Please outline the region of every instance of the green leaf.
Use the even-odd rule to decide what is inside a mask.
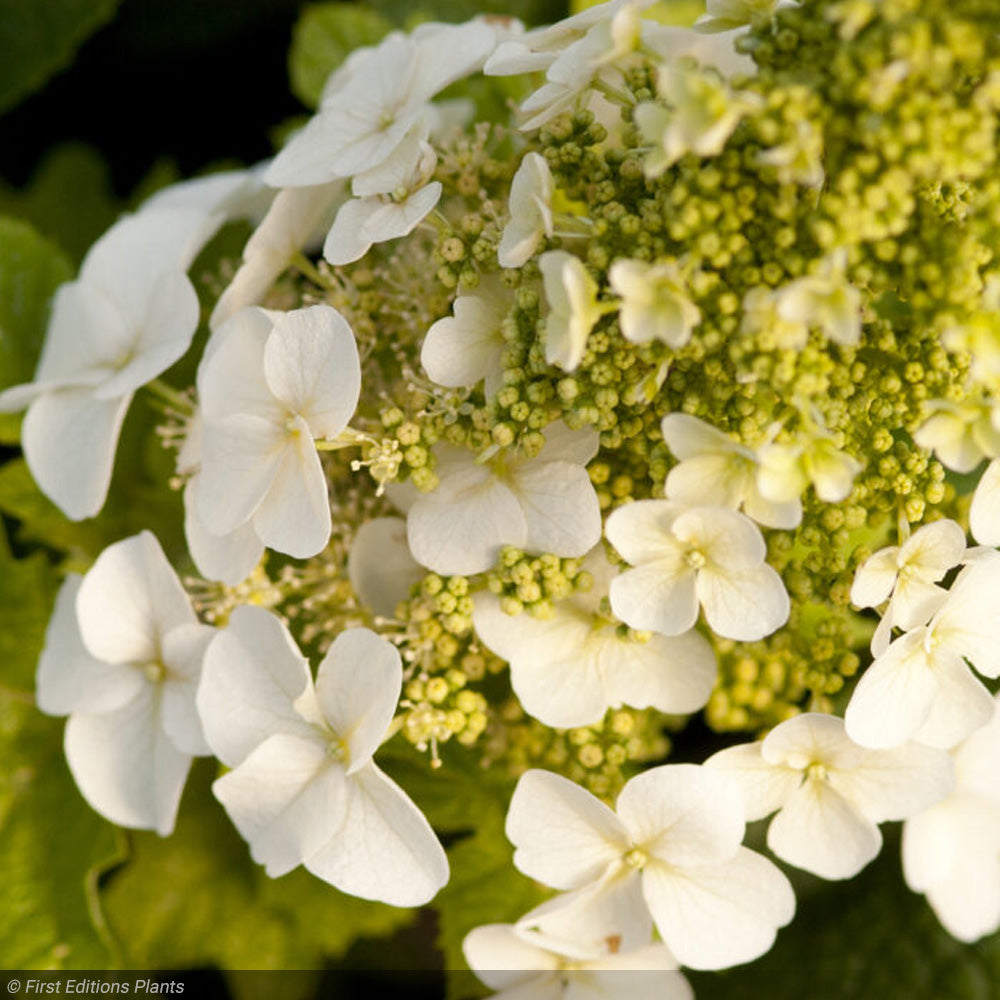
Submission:
[[[69,65],[77,48],[89,36],[112,18],[120,0],[0,0],[0,112],[9,109],[26,96],[41,87],[50,76]]]
[[[44,644],[45,632],[58,588],[58,581],[55,572],[44,555],[37,552],[24,559],[15,559],[10,552],[5,538],[0,538],[0,607],[3,611],[6,628],[0,628],[0,688],[24,692],[33,692],[35,671],[38,656]]]
[[[110,175],[106,164],[98,152],[81,143],[69,143],[54,148],[48,152],[25,189],[21,190],[0,183],[0,213],[18,217],[31,224],[45,237],[53,241],[78,264],[90,246],[117,218],[119,206],[111,191]],[[68,190],[73,192],[73,198],[66,197]]]
[[[115,960],[96,905],[96,886],[98,874],[120,855],[120,844],[116,830],[91,810],[80,796],[64,762],[62,747],[62,721],[45,718],[25,697],[0,690],[0,876],[0,966],[9,969],[107,969]]]
[[[344,2],[332,2],[310,6],[305,9],[294,28],[289,63],[292,91],[310,108],[318,105],[323,86],[330,73],[339,66],[353,49],[377,43],[391,29],[391,24],[377,12],[366,7]]]
[[[687,973],[699,1000],[743,1000],[750,992],[774,1000],[844,1000],[991,1000],[1000,977],[1000,933],[971,946],[956,941],[942,928],[923,898],[907,890],[900,869],[898,832],[889,827],[881,858],[855,879],[840,883],[822,883],[806,898],[801,897],[793,924],[779,932],[776,944],[768,954],[753,964],[719,974]]]
[[[47,326],[50,300],[57,286],[71,277],[72,270],[68,260],[57,248],[39,235],[29,224],[0,216],[0,388],[31,380]],[[12,443],[18,440],[19,417],[4,413],[0,418],[0,443]]]
[[[273,881],[250,858],[246,846],[209,790],[215,767],[209,762],[199,762],[188,784],[175,833],[165,840],[150,833],[133,834],[131,858],[111,879],[101,894],[109,925],[121,941],[128,968],[173,968],[212,965],[225,969],[317,969],[343,954],[359,936],[387,934],[412,920],[412,912],[348,897],[300,869]]]

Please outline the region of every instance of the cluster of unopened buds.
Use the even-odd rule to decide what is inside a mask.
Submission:
[[[467,754],[489,725],[504,727],[478,665],[498,660],[524,713],[556,731],[593,726],[622,706],[680,717],[701,711],[720,687],[718,652],[740,643],[752,658],[779,634],[809,635],[809,608],[880,622],[854,647],[872,658],[839,708],[820,692],[701,763],[639,767],[603,800],[563,775],[535,766],[520,775],[505,822],[518,870],[557,893],[515,923],[481,926],[465,938],[465,958],[488,986],[517,996],[560,997],[571,973],[604,990],[605,976],[631,971],[628,997],[690,997],[681,969],[723,969],[762,956],[796,909],[792,885],[775,862],[743,845],[746,823],[771,816],[766,846],[776,859],[825,879],[850,879],[881,851],[880,823],[903,820],[904,875],[956,937],[970,942],[1000,926],[1000,715],[984,683],[1000,674],[1000,458],[985,467],[969,507],[928,470],[933,462],[965,474],[998,454],[996,261],[979,257],[974,312],[905,284],[922,250],[887,202],[837,235],[822,206],[867,182],[836,183],[849,143],[782,75],[781,50],[800,13],[849,46],[878,28],[878,4],[713,0],[695,28],[665,26],[643,16],[651,0],[615,0],[530,32],[508,18],[422,26],[353,52],[327,81],[316,113],[268,164],[168,187],[114,225],[89,251],[77,279],[59,289],[34,381],[0,393],[0,410],[27,409],[21,440],[38,487],[74,521],[99,513],[111,487],[118,438],[134,395],[146,386],[172,415],[190,561],[228,602],[211,625],[201,622],[178,575],[149,531],[118,542],[62,586],[38,668],[37,703],[45,713],[68,716],[65,753],[83,797],[115,824],[170,835],[193,757],[214,756],[224,767],[212,790],[269,876],[301,866],[344,892],[405,907],[428,903],[449,879],[447,856],[415,803],[373,761],[383,743],[420,730],[420,747],[466,732]],[[193,389],[159,379],[190,350],[201,316],[189,269],[221,226],[246,217],[257,226],[213,307]],[[906,326],[886,332],[911,301],[929,357],[951,357],[947,389],[880,416],[877,387],[861,407],[844,395],[882,365],[920,365]],[[497,125],[487,175],[464,104],[434,98],[478,72],[535,81],[511,128]],[[349,581],[351,610],[281,615],[282,565],[322,566]],[[408,338],[385,344],[358,262],[391,275],[414,269]],[[1000,46],[983,47],[980,76],[966,75],[967,103],[995,124]],[[264,566],[277,597],[241,604],[233,596]],[[961,233],[975,213],[941,209],[932,224]],[[737,221],[702,218],[701,183]],[[808,532],[828,532],[829,565],[807,551]],[[884,88],[918,70],[903,55],[885,71]],[[828,593],[847,574],[853,611]],[[323,654],[315,676],[298,643]],[[899,441],[913,454],[881,467]],[[797,100],[807,109],[797,120],[779,116]],[[886,0],[886,24],[907,5]]]

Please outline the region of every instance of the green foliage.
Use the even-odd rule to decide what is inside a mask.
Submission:
[[[187,787],[175,833],[165,840],[152,833],[134,833],[128,861],[108,882],[101,895],[109,926],[121,943],[127,968],[175,968],[214,965],[231,969],[320,969],[326,960],[340,957],[359,936],[388,934],[411,921],[411,912],[346,896],[300,869],[273,881],[250,859],[246,846],[209,790],[214,765],[203,761],[196,766]]]
[[[111,191],[109,174],[106,163],[94,149],[79,143],[68,143],[49,150],[26,188],[21,190],[0,183],[0,212],[19,218],[35,227],[46,238],[53,241],[76,262],[81,261],[88,248],[114,221],[118,213],[118,204]],[[72,200],[67,197],[68,190],[73,192]]]
[[[116,831],[84,803],[64,762],[62,750],[62,722],[42,717],[28,696],[0,689],[0,867],[0,965],[9,969],[106,969],[114,959],[95,906],[97,873],[114,860],[120,850]],[[25,664],[2,660],[4,684],[12,671],[20,684]]]
[[[289,60],[289,67],[292,89],[296,96],[311,108],[318,105],[324,82],[330,73],[339,66],[353,49],[377,43],[393,27],[381,14],[366,7],[344,2],[331,2],[307,7],[295,26]]]
[[[7,386],[31,380],[44,336],[51,296],[58,285],[71,277],[72,270],[68,260],[56,247],[42,237],[28,223],[0,216],[0,386]],[[13,415],[0,415],[0,443],[12,443],[18,440],[18,418]]]
[[[7,110],[41,86],[52,75],[69,65],[76,50],[85,39],[112,18],[120,0],[0,0],[0,112]]]
[[[452,972],[467,969],[460,946],[467,933],[480,924],[515,921],[549,894],[516,870],[512,862],[513,850],[505,835],[504,824],[514,783],[478,766],[477,761],[459,749],[445,747],[442,768],[433,772],[427,767],[426,758],[395,744],[391,755],[379,756],[387,772],[405,788],[439,833],[461,835],[448,850],[451,878],[432,904],[439,917],[438,945],[443,953],[445,968]],[[467,974],[449,977],[449,998],[468,995],[470,980]]]
[[[971,946],[961,944],[943,930],[925,901],[905,888],[898,859],[899,840],[890,827],[881,858],[858,877],[848,882],[828,883],[806,876],[815,885],[809,894],[798,890],[799,906],[792,925],[782,930],[772,951],[753,964],[718,974],[688,974],[699,1000],[738,1000],[749,995],[767,996],[772,1000],[841,1000],[990,1000],[1000,979],[1000,933]]]

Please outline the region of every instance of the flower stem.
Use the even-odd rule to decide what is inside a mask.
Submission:
[[[164,403],[170,408],[185,416],[193,414],[195,408],[193,402],[189,396],[174,388],[157,378],[146,384],[145,388],[149,391],[159,400]]]

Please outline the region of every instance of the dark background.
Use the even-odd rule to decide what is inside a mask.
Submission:
[[[0,118],[0,176],[18,188],[27,182],[47,149],[69,140],[81,141],[97,149],[108,163],[116,195],[125,197],[158,161],[173,160],[185,177],[211,164],[229,161],[254,162],[272,153],[271,131],[285,119],[306,109],[289,93],[287,60],[292,28],[304,0],[123,0],[115,18],[82,46],[72,67],[50,80],[43,89]]]

